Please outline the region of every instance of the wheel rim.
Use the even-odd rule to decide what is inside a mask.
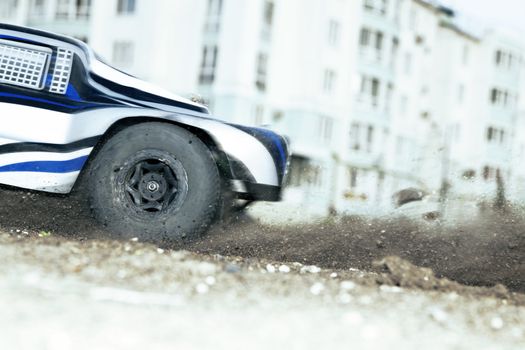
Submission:
[[[129,205],[138,212],[149,213],[162,213],[179,209],[183,202],[187,193],[187,178],[185,170],[180,162],[163,154],[155,155],[156,152],[150,151],[140,155],[130,163],[126,168],[124,181],[119,181],[123,186],[123,193]]]

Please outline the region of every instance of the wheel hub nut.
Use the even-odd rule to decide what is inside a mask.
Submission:
[[[147,189],[151,192],[153,192],[158,191],[160,186],[159,185],[156,181],[149,181],[147,185]]]

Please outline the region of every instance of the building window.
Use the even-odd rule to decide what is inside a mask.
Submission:
[[[334,89],[335,85],[335,81],[336,77],[335,78],[335,73],[333,70],[327,69],[324,73],[323,85],[323,89],[325,93],[332,93]]]
[[[118,67],[126,68],[132,65],[134,60],[134,46],[132,42],[126,41],[116,41],[113,46],[113,53],[112,60],[114,64]]]
[[[463,46],[462,57],[462,61],[463,65],[467,65],[469,60],[469,47],[466,45]]]
[[[508,91],[496,88],[493,88],[490,93],[490,102],[493,104],[491,105],[507,108],[513,107],[517,102],[517,95],[512,94]]]
[[[401,116],[407,115],[406,114],[408,110],[408,97],[405,95],[403,95],[402,97],[401,95],[399,109]]]
[[[223,0],[209,0],[208,3],[207,18],[206,20],[205,31],[215,33],[220,30],[220,17],[222,12]]]
[[[91,0],[76,0],[76,17],[80,19],[83,18],[89,18],[90,14],[91,6]]]
[[[44,0],[33,0],[32,7],[31,5],[30,12],[31,10],[30,15],[33,17],[38,18],[44,16],[45,12]]]
[[[255,81],[256,86],[259,91],[266,91],[267,83],[267,74],[268,60],[268,56],[264,53],[259,53],[257,60],[256,83]]]
[[[360,126],[358,123],[354,123],[351,125],[350,132],[350,149],[354,151],[358,151],[361,149],[360,142]]]
[[[199,84],[210,84],[214,82],[215,78],[216,68],[217,64],[218,48],[217,46],[204,46],[203,51],[201,65],[201,69],[199,77]]]
[[[384,35],[381,31],[374,31],[367,28],[362,28],[360,35],[360,45],[362,49],[368,48],[372,48],[378,51],[382,51]]]
[[[458,104],[463,104],[465,92],[465,86],[462,84],[461,83],[458,87]]]
[[[374,127],[371,125],[369,125],[367,129],[367,145],[366,150],[369,154],[370,153],[372,152],[374,147]]]
[[[340,23],[335,20],[331,20],[329,23],[328,37],[328,41],[329,45],[336,47],[339,43],[340,29]]]
[[[131,14],[135,12],[136,8],[136,0],[118,0],[117,9],[117,13],[120,14]]]
[[[220,16],[222,12],[222,10],[223,0],[208,0],[208,10],[207,14],[209,17],[213,17]]]
[[[505,69],[512,70],[516,65],[516,63],[519,63],[519,59],[516,55],[511,52],[507,52],[502,50],[497,50],[495,54],[495,65],[498,67]]]
[[[3,0],[0,4],[0,17],[6,18],[10,18],[14,15],[18,5],[18,0]]]
[[[506,137],[506,133],[503,129],[492,127],[488,127],[490,128],[487,128],[486,136],[487,142],[492,143],[498,144],[502,145],[505,144]]]
[[[333,119],[327,116],[321,116],[319,119],[319,136],[321,141],[325,143],[329,143],[332,139],[333,131]]]
[[[404,67],[404,71],[406,75],[410,75],[412,70],[412,56],[409,52],[405,53]]]
[[[489,166],[484,166],[482,173],[483,173],[483,179],[486,181],[493,179],[494,179],[501,173],[500,169]]]
[[[370,41],[371,31],[370,30],[366,28],[362,28],[360,34],[360,45],[361,47],[365,47],[369,46]]]
[[[254,107],[254,118],[253,118],[255,127],[256,126],[259,126],[264,125],[264,106],[259,104]]]
[[[391,83],[389,83],[387,87],[387,90],[385,98],[385,110],[387,113],[390,112],[392,101],[392,100],[394,93],[394,85]]]
[[[270,27],[273,25],[274,13],[274,11],[275,5],[273,1],[267,0],[264,5],[264,22],[265,26]]]
[[[58,0],[56,6],[56,18],[59,19],[67,19],[69,18],[70,8],[70,0]]]
[[[379,101],[379,95],[380,83],[379,79],[373,77],[363,76],[361,80],[361,90],[360,88],[361,98],[362,98],[370,101],[373,106],[377,106]]]
[[[290,186],[297,187],[306,185],[311,186],[322,186],[322,176],[323,170],[321,167],[314,164],[307,158],[295,155],[291,157],[290,168],[290,174],[289,176]]]
[[[349,181],[350,189],[355,190],[358,184],[358,170],[355,168],[350,168],[348,172],[349,176]]]

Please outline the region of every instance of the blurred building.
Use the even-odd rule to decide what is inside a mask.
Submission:
[[[63,0],[1,0],[0,20],[65,33],[89,42],[100,55],[116,66],[180,94],[200,94],[216,116],[232,122],[268,126],[288,136],[294,153],[289,187],[280,208],[295,208],[304,214],[326,214],[329,209],[352,213],[378,212],[389,207],[394,191],[413,186],[454,198],[476,199],[482,196],[495,197],[497,177],[502,178],[508,196],[517,201],[525,200],[525,129],[525,99],[520,99],[523,48],[519,39],[510,34],[491,31],[475,32],[459,24],[452,10],[426,0]]]

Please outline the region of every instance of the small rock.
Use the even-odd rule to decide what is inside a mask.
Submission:
[[[138,242],[139,238],[138,240],[138,237],[133,237],[135,238],[131,238],[130,241],[134,242]]]
[[[314,265],[308,265],[310,266],[305,266],[301,268],[300,273],[311,273],[315,274],[321,272],[321,268],[318,267]]]
[[[276,269],[272,264],[267,264],[266,267],[267,272],[270,273],[275,273]]]
[[[355,289],[356,285],[353,281],[342,281],[340,285],[340,288],[344,290],[351,290]]]
[[[490,322],[491,328],[495,330],[499,330],[503,328],[504,325],[504,321],[500,318],[502,317],[493,317]]]
[[[289,273],[290,271],[290,267],[286,265],[283,265],[279,266],[279,272],[284,273]]]
[[[234,264],[227,264],[225,268],[225,272],[230,273],[237,273],[241,271],[241,269],[238,265]]]
[[[448,319],[448,314],[442,309],[438,307],[433,307],[428,310],[432,319],[439,323],[445,323]]]
[[[211,286],[215,284],[216,282],[216,278],[213,276],[209,276],[207,277],[206,277],[205,281],[207,285]]]
[[[310,292],[314,295],[318,295],[321,294],[324,290],[325,288],[323,284],[319,282],[315,282],[310,288]]]
[[[380,289],[382,292],[393,293],[400,293],[404,290],[402,288],[395,286],[382,285],[381,284]]]
[[[157,253],[159,254],[163,254],[164,253],[164,249],[160,248],[157,248]]]
[[[330,274],[330,277],[333,278],[337,278],[338,276],[338,274],[334,272]]]

